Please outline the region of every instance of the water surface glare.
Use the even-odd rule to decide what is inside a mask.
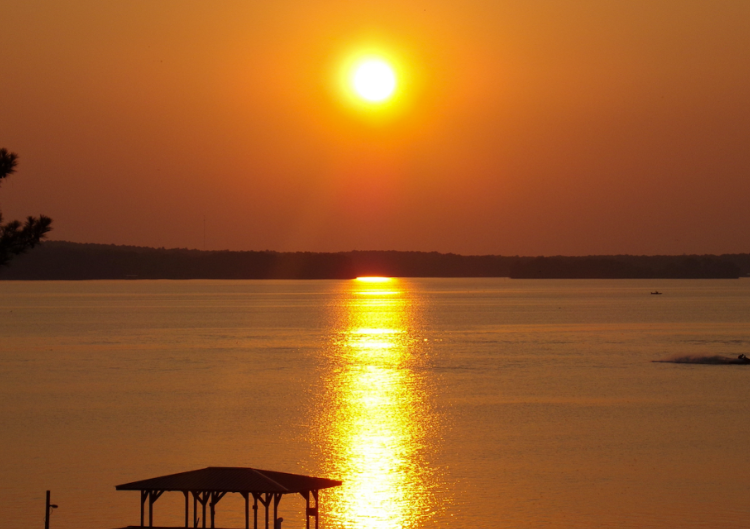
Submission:
[[[324,472],[329,475],[346,476],[343,487],[330,491],[329,508],[330,525],[337,527],[373,529],[424,526],[430,517],[434,501],[429,495],[435,481],[430,475],[432,467],[424,452],[434,453],[439,436],[431,435],[436,429],[436,417],[429,405],[424,371],[426,351],[419,339],[424,333],[415,295],[398,289],[400,281],[384,284],[375,282],[346,284],[334,312],[336,334],[331,337],[322,399],[315,415],[320,425],[319,436],[313,445],[322,448],[320,458]]]
[[[600,528],[747,527],[749,515],[750,366],[722,362],[750,352],[750,281],[523,281],[503,279],[402,279],[389,281],[179,281],[0,282],[0,506],[3,528],[40,527],[44,519],[44,490],[49,489],[60,508],[53,514],[52,529],[106,529],[139,523],[139,494],[114,491],[115,484],[208,466],[247,466],[343,479],[343,487],[321,491],[321,526],[334,529],[429,528]],[[183,494],[166,492],[155,504],[155,525],[183,525]],[[217,527],[243,527],[245,506],[239,494],[228,494],[217,506]],[[304,527],[304,499],[288,494],[278,505],[284,528]]]

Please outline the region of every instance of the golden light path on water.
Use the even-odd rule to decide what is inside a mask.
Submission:
[[[330,350],[330,366],[326,381],[326,397],[322,403],[321,440],[326,474],[343,479],[343,486],[327,490],[324,499],[325,527],[383,529],[421,527],[431,518],[435,510],[434,492],[435,474],[426,458],[434,449],[434,441],[430,440],[437,426],[437,420],[428,405],[424,377],[420,371],[425,355],[424,339],[418,336],[419,315],[416,304],[400,287],[398,280],[385,281],[374,279],[348,283],[336,316],[337,327]]]

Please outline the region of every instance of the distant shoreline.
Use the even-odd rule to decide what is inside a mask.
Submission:
[[[254,251],[209,251],[47,241],[42,245],[15,259],[6,267],[0,268],[0,280],[79,280],[102,279],[347,279],[370,275],[401,277],[503,277],[525,279],[735,279],[750,275],[750,254],[659,256],[566,256],[534,257],[489,255],[469,256],[448,253],[395,251],[357,251],[330,253]]]

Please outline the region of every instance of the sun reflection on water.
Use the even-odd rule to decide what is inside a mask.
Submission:
[[[431,439],[438,423],[428,404],[422,368],[426,351],[423,340],[418,337],[419,319],[416,305],[396,280],[385,281],[357,281],[349,283],[344,291],[331,346],[324,401],[319,412],[321,444],[326,474],[343,479],[344,485],[327,492],[325,499],[326,527],[375,529],[410,528],[422,527],[430,518],[435,509],[433,484],[435,480],[434,471],[426,458],[433,448]]]

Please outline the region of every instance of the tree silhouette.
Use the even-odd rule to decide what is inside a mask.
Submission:
[[[3,224],[3,217],[0,211],[0,265],[6,265],[13,257],[23,253],[37,245],[51,229],[51,218],[41,215],[37,218],[28,216],[25,223],[14,221]],[[15,172],[18,157],[16,153],[9,152],[4,148],[0,148],[0,182],[11,174]]]

